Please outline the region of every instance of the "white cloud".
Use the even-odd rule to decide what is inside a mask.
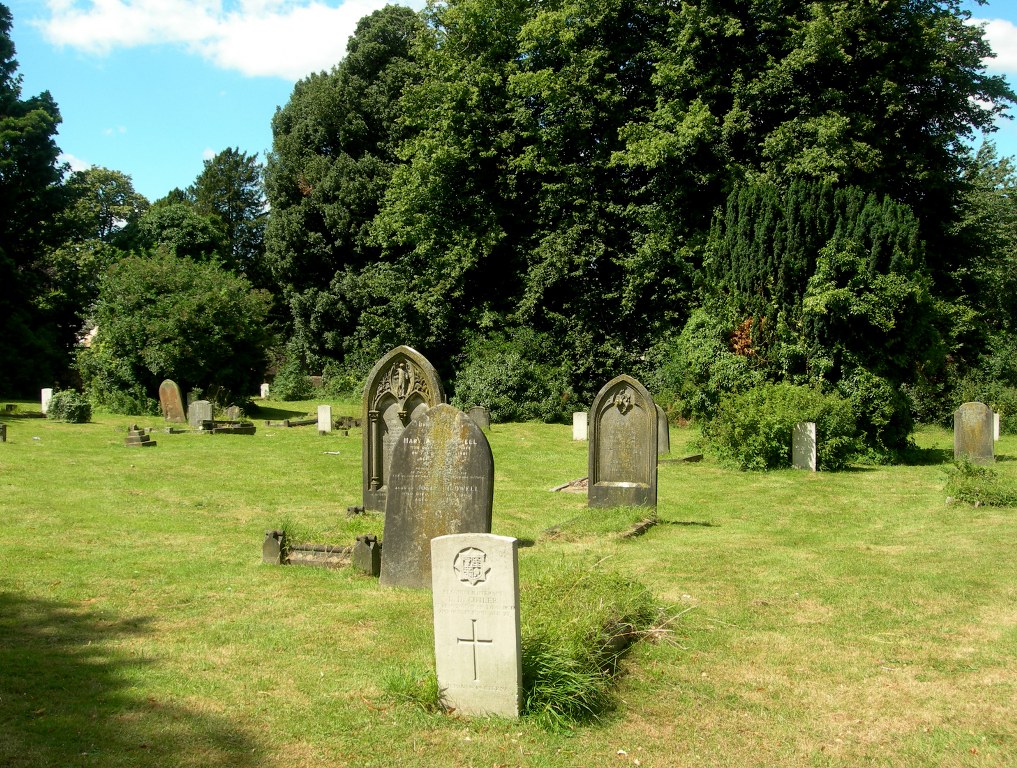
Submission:
[[[348,38],[362,17],[384,6],[387,0],[217,0],[48,0],[49,17],[39,23],[48,41],[102,56],[117,48],[159,44],[178,45],[200,55],[222,68],[238,71],[248,76],[274,76],[294,81],[315,71],[330,69],[343,58]],[[422,0],[411,2],[419,8]]]
[[[127,133],[127,128],[124,126],[119,126],[115,127],[111,127],[103,129],[103,135],[110,137],[117,135],[123,135]]]
[[[1006,19],[984,19],[972,18],[971,23],[982,26],[987,40],[996,54],[996,58],[984,60],[987,68],[993,72],[1017,74],[1017,25]]]
[[[211,160],[215,157],[217,153],[213,149],[209,148],[205,148],[202,153],[203,160]]]
[[[92,164],[77,157],[71,154],[65,152],[58,155],[57,161],[61,163],[65,163],[69,165],[72,172],[87,170],[92,167]]]

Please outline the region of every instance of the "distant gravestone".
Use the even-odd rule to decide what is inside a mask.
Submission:
[[[319,405],[317,408],[317,427],[319,434],[332,433],[332,409],[330,405]]]
[[[213,411],[212,402],[205,400],[198,400],[189,404],[187,411],[187,422],[192,429],[201,429],[203,421],[211,421],[213,418]]]
[[[669,424],[666,413],[661,406],[655,404],[657,419],[657,449],[658,455],[668,454],[670,452],[669,431]]]
[[[816,423],[812,422],[800,422],[793,428],[792,439],[792,468],[816,472],[818,467]]]
[[[446,704],[458,713],[466,715],[495,715],[517,719],[520,713],[522,684],[517,539],[489,534],[462,534],[437,537],[430,542],[432,572],[435,650],[437,680]]]
[[[588,428],[589,416],[587,412],[573,412],[573,441],[586,441],[588,437]]]
[[[633,506],[656,506],[658,433],[656,407],[649,392],[633,376],[621,375],[607,383],[596,396],[590,411],[588,461],[588,503],[590,507]]]
[[[954,414],[954,452],[955,460],[966,459],[977,464],[988,464],[994,461],[993,428],[993,412],[987,405],[977,402],[968,402],[961,405]]]
[[[270,392],[270,385],[267,383],[262,383],[260,386],[260,396],[263,400],[269,398]]]
[[[180,387],[173,381],[168,379],[162,382],[159,389],[159,395],[161,410],[165,420],[177,423],[184,423],[187,421],[183,397]]]
[[[467,413],[472,420],[485,431],[489,431],[491,426],[489,410],[483,406],[476,405],[471,407]]]
[[[385,534],[380,583],[384,585],[429,588],[431,579],[430,540],[439,536],[461,533],[487,533],[491,531],[493,492],[493,458],[489,444],[482,430],[464,413],[447,404],[438,404],[412,422],[401,434],[392,454],[385,517]]]
[[[236,405],[229,405],[224,412],[224,416],[227,421],[240,421],[243,414],[240,407]]]
[[[378,540],[376,535],[368,534],[357,537],[352,553],[352,561],[353,567],[368,575],[375,577],[380,575],[382,544]]]
[[[1000,437],[1001,431],[1001,418],[999,412],[993,412],[993,437],[994,441],[998,441]]]
[[[386,501],[388,468],[394,445],[407,425],[431,408],[444,401],[444,393],[441,382],[433,366],[419,353],[407,346],[399,346],[382,357],[368,375],[364,393],[363,412],[362,476],[363,506],[365,510],[384,511]]]
[[[40,410],[43,415],[47,414],[50,401],[52,398],[54,389],[50,388],[41,388],[40,405]]]

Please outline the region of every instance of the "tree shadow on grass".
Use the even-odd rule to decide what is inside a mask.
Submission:
[[[305,411],[285,408],[257,405],[255,410],[250,413],[250,417],[260,419],[279,421],[290,419],[303,418],[308,418],[309,414]]]
[[[907,466],[931,466],[943,464],[948,464],[953,462],[954,456],[952,449],[937,448],[924,448],[914,447],[903,452],[900,458],[900,464]]]
[[[213,768],[257,766],[263,762],[264,747],[221,717],[197,712],[132,687],[131,670],[155,662],[129,656],[117,647],[118,640],[147,633],[148,619],[109,620],[74,605],[0,592],[0,764],[8,768],[37,768],[77,766],[209,766]]]

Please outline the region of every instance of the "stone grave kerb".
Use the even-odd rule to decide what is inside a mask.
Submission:
[[[430,408],[443,402],[445,398],[443,387],[436,370],[424,356],[410,347],[401,345],[386,353],[371,370],[365,383],[362,412],[363,435],[362,448],[362,482],[363,506],[365,510],[384,511],[387,491],[387,473],[393,447],[403,429]]]
[[[593,507],[630,506],[656,506],[657,490],[658,426],[656,406],[650,393],[639,381],[625,373],[609,381],[597,394],[590,409],[588,432],[588,506]]]

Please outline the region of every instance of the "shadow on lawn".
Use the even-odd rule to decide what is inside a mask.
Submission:
[[[255,410],[251,412],[250,416],[254,418],[277,421],[302,417],[310,417],[306,411],[289,409],[276,407],[269,407],[261,405],[257,405]]]
[[[172,701],[163,701],[132,686],[130,670],[154,662],[130,657],[117,648],[117,640],[146,633],[148,619],[107,620],[71,604],[29,598],[0,591],[0,740],[0,765],[18,768],[53,766],[208,766],[220,768],[260,765],[265,749],[225,719],[191,710]]]

